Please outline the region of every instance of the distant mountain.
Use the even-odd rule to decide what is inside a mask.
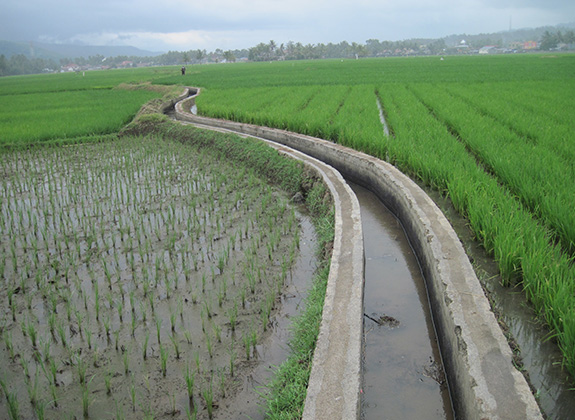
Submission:
[[[4,55],[8,58],[14,55],[22,54],[29,58],[38,58],[58,60],[62,58],[67,58],[71,59],[79,57],[87,58],[91,56],[101,55],[107,57],[127,56],[144,57],[148,57],[161,55],[161,52],[154,52],[142,50],[138,48],[129,46],[98,46],[76,45],[52,44],[33,42],[28,43],[7,41],[0,40],[0,55]]]
[[[575,22],[550,26],[546,26],[534,28],[520,28],[509,31],[502,31],[494,33],[470,34],[456,34],[447,36],[443,38],[447,46],[454,46],[459,44],[464,39],[470,45],[475,43],[480,46],[494,44],[508,44],[513,42],[528,41],[540,41],[544,33],[547,31],[554,33],[558,31],[567,31],[575,29]]]

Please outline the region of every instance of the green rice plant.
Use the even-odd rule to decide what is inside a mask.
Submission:
[[[112,290],[113,283],[112,280],[112,273],[106,261],[107,260],[103,260],[103,267],[105,276],[108,283],[109,290]]]
[[[125,420],[125,415],[123,410],[123,406],[120,404],[119,404],[117,399],[114,399],[116,410],[115,416],[115,420]]]
[[[188,362],[186,365],[185,375],[184,378],[185,379],[190,406],[194,407],[194,389],[195,375],[192,371]]]
[[[149,331],[146,331],[145,337],[142,349],[143,361],[147,360],[147,352],[149,339],[149,335],[150,335]]]
[[[154,314],[155,316],[155,309],[154,302],[154,298],[152,294],[149,294],[148,297],[148,301],[149,301],[153,316]]]
[[[219,381],[222,398],[225,398],[226,396],[226,381],[225,368],[219,372]]]
[[[203,388],[202,391],[202,396],[204,399],[206,405],[207,413],[208,411],[208,416],[210,420],[213,418],[213,395],[212,378],[210,378],[210,379]]]
[[[221,326],[217,324],[214,324],[213,327],[214,334],[216,339],[219,342],[217,343],[221,343]]]
[[[120,300],[116,303],[115,307],[116,306],[119,318],[121,323],[123,323],[123,312],[124,306],[123,299],[121,302]],[[123,297],[123,294],[122,295]]]
[[[220,273],[221,274],[223,274],[227,259],[225,254],[222,254],[218,256],[218,261],[217,266]]]
[[[162,319],[158,316],[156,316],[155,319],[156,326],[157,338],[158,344],[162,345],[161,344],[161,329]]]
[[[146,305],[144,301],[140,301],[140,311],[142,318],[143,323],[146,324],[147,324],[147,310]]]
[[[170,299],[171,292],[172,280],[170,276],[165,276],[164,281],[166,291],[166,295],[167,299]]]
[[[115,350],[118,351],[120,350],[119,335],[120,337],[120,329],[118,328],[119,329],[115,330],[113,334],[114,336]]]
[[[8,350],[10,357],[13,362],[15,359],[17,354],[15,351],[12,337],[12,333],[9,331],[3,334],[3,339],[7,350]]]
[[[110,338],[110,333],[111,321],[109,315],[104,318],[103,323],[104,328],[106,336],[109,341]]]
[[[68,344],[67,337],[65,329],[63,325],[59,323],[57,326],[57,329],[60,340],[63,346],[63,347],[68,348]]]
[[[220,287],[217,292],[218,305],[221,309],[223,302],[223,301],[225,297],[223,290]]]
[[[258,339],[257,330],[252,326],[250,330],[250,340],[254,356],[257,355],[257,347]]]
[[[183,314],[183,299],[181,295],[179,295],[177,301],[177,312],[179,315],[181,320],[183,320],[184,319]]]
[[[205,333],[205,339],[204,339],[209,356],[211,359],[213,356],[213,347],[210,334],[209,333]]]
[[[16,322],[16,318],[17,308],[15,300],[9,295],[9,303],[11,311],[12,317],[12,321],[15,322]],[[7,289],[9,290],[9,291],[14,289],[11,288]],[[12,291],[11,293],[13,294],[14,292]]]
[[[172,335],[170,338],[171,342],[172,341],[176,355],[176,359],[180,359],[180,351],[178,338]]]
[[[31,379],[27,384],[27,388],[28,394],[30,401],[30,403],[35,410],[38,403],[38,397],[39,399],[38,392],[38,381],[39,371],[37,368],[36,370],[33,382]]]
[[[238,311],[237,302],[234,301],[234,305],[228,310],[228,317],[230,325],[232,332],[235,331],[237,320]]]
[[[212,316],[211,303],[211,297],[207,295],[204,301],[204,311],[209,320]]]
[[[89,382],[82,385],[82,408],[83,416],[85,417],[89,417],[89,408],[93,401],[93,400],[94,399],[90,398],[89,387],[88,389]]]
[[[126,377],[129,373],[129,349],[125,349],[123,352],[123,358],[124,370]]]
[[[57,373],[58,369],[54,358],[48,355],[47,359],[40,365],[49,384],[57,387]]]
[[[163,347],[161,343],[159,343],[160,351],[160,358],[162,375],[166,378],[167,372],[167,363],[169,355],[169,353],[167,349]]]
[[[107,395],[111,395],[112,391],[112,382],[111,384],[112,376],[113,376],[111,371],[108,371],[104,377],[104,381]]]
[[[250,360],[251,350],[251,335],[246,331],[243,336],[243,342],[245,351],[245,355],[247,360]]]
[[[52,404],[57,408],[59,405],[58,400],[57,387],[58,386],[53,383],[49,383],[50,395],[52,400],[51,401]]]
[[[137,327],[137,317],[135,312],[133,310],[131,313],[131,333],[132,337],[135,337],[135,331]]]
[[[83,386],[86,382],[87,365],[82,357],[78,352],[74,357],[74,361],[77,369],[79,381]]]
[[[96,320],[99,321],[100,319],[100,301],[99,290],[97,281],[95,281],[94,283],[93,281],[94,297],[94,307],[96,316]]]
[[[130,393],[132,405],[132,411],[135,412],[136,410],[136,386],[134,377],[132,376],[130,384]]]
[[[172,333],[175,333],[176,321],[176,313],[175,313],[171,311],[170,314],[170,319],[171,329]]]
[[[195,352],[194,353],[194,359],[196,367],[196,370],[199,375],[201,372],[201,367],[200,356],[198,351],[197,351]]]
[[[188,405],[186,408],[186,418],[189,420],[196,420],[197,418],[197,407],[193,405],[191,409]]]
[[[46,363],[50,360],[51,340],[47,337],[39,339],[39,346],[41,349],[41,353],[43,357],[43,361]],[[42,361],[42,356],[41,358],[40,353],[39,351],[37,357],[38,361]],[[44,366],[44,363],[41,365]]]
[[[16,392],[6,392],[5,390],[5,394],[8,406],[8,415],[11,420],[18,420],[20,419],[19,404],[18,398]]]
[[[150,288],[150,281],[147,276],[144,276],[143,279],[142,287],[143,289],[143,293],[144,297],[148,297],[148,295]]]

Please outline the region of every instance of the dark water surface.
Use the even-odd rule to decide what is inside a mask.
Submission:
[[[422,273],[400,222],[379,200],[374,194],[359,186],[352,185],[360,203],[364,238],[365,262],[364,325],[365,347],[362,412],[363,419],[407,419],[416,420],[453,419],[452,408],[430,313],[428,300]]]

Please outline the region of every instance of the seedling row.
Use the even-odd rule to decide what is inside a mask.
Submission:
[[[286,199],[247,170],[213,160],[207,153],[193,151],[191,147],[154,138],[126,138],[117,142],[4,153],[0,165],[0,230],[2,234],[0,254],[1,308],[0,385],[4,394],[0,408],[14,419],[18,415],[54,418],[109,415],[118,418],[152,418],[170,413],[210,419],[220,400],[234,390],[242,372],[258,357],[258,344],[269,328],[276,302],[299,249],[299,228],[297,215]]]

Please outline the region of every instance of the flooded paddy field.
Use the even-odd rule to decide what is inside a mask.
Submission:
[[[32,418],[160,418],[185,417],[209,418],[243,387],[245,375],[259,363],[263,339],[270,334],[275,314],[299,253],[302,217],[286,198],[246,169],[212,159],[209,154],[178,143],[152,138],[125,138],[115,142],[3,153],[0,163],[0,283],[0,385],[6,397],[0,400],[2,416]]]

